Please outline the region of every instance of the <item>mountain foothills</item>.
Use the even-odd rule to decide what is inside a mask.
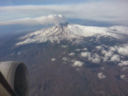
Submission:
[[[50,22],[51,25],[49,27],[38,30],[34,32],[12,35],[14,36],[8,36],[1,38],[0,49],[0,61],[7,60],[12,60],[21,61],[27,64],[30,74],[30,96],[127,96],[128,92],[128,37],[127,39],[128,33],[128,27],[124,26],[99,27],[95,26],[89,26],[74,24],[69,24],[66,20],[63,15],[51,15],[47,17],[47,22]]]

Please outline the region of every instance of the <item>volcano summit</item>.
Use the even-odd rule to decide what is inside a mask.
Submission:
[[[118,34],[115,32],[114,34],[113,30],[117,30],[118,32],[118,29],[115,29],[119,27],[114,27],[114,29],[107,27],[109,28],[105,27],[101,27],[87,26],[80,25],[74,24],[70,24],[65,20],[64,16],[60,15],[53,15],[48,16],[48,19],[55,23],[52,28],[51,26],[48,28],[42,29],[35,32],[33,32],[21,37],[20,40],[22,41],[20,41],[15,45],[19,46],[17,45],[23,45],[31,43],[41,43],[49,41],[51,42],[55,42],[59,43],[60,41],[65,40],[71,41],[71,42],[76,43],[74,42],[73,41],[75,40],[77,43],[83,40],[84,38],[94,36],[111,36],[109,37],[119,38]]]

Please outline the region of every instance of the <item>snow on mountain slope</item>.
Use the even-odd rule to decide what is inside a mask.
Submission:
[[[117,32],[119,28],[123,28],[124,27],[99,27],[89,26],[85,26],[74,24],[69,24],[63,20],[63,16],[59,15],[59,16],[54,15],[56,16],[51,16],[51,18],[55,18],[56,22],[57,22],[55,26],[47,28],[48,29],[42,29],[35,32],[30,33],[20,38],[20,40],[16,45],[16,46],[28,44],[33,43],[41,43],[49,41],[53,43],[53,42],[57,42],[58,43],[63,40],[67,40],[73,42],[75,38],[75,41],[79,42],[85,38],[87,37],[96,36],[110,36],[115,38],[119,38],[119,34],[115,32],[116,30]],[[58,23],[57,21],[58,18]],[[120,31],[121,31],[121,29],[119,30]]]

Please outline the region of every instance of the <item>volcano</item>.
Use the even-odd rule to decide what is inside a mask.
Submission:
[[[17,34],[19,35],[5,37],[1,39],[0,48],[0,61],[9,60],[20,61],[24,62],[27,66],[29,70],[30,75],[29,79],[30,91],[30,96],[127,96],[128,92],[128,51],[128,39],[127,37],[128,27],[124,26],[111,26],[109,27],[91,26],[82,25],[78,24],[68,23],[64,16],[60,15],[51,15],[47,17],[45,22],[50,23],[46,28],[42,28],[34,31],[22,34]]]
[[[52,19],[55,23],[52,27],[46,28],[39,30],[35,32],[33,32],[19,38],[20,40],[21,41],[16,44],[17,46],[19,45],[23,45],[33,43],[41,43],[49,41],[53,43],[55,43],[53,42],[59,43],[64,40],[69,41],[73,43],[78,42],[76,43],[83,41],[84,38],[88,37],[97,36],[97,37],[102,36],[109,36],[114,38],[118,38],[117,34],[112,32],[112,30],[104,27],[85,26],[81,25],[74,24],[70,24],[65,20],[64,16],[58,15],[60,16],[56,16],[56,15],[54,16],[49,16],[49,18],[53,18]]]

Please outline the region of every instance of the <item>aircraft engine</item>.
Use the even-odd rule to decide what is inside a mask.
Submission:
[[[3,62],[0,62],[0,96],[28,96],[28,72],[26,67],[24,63],[12,61],[7,61]]]

